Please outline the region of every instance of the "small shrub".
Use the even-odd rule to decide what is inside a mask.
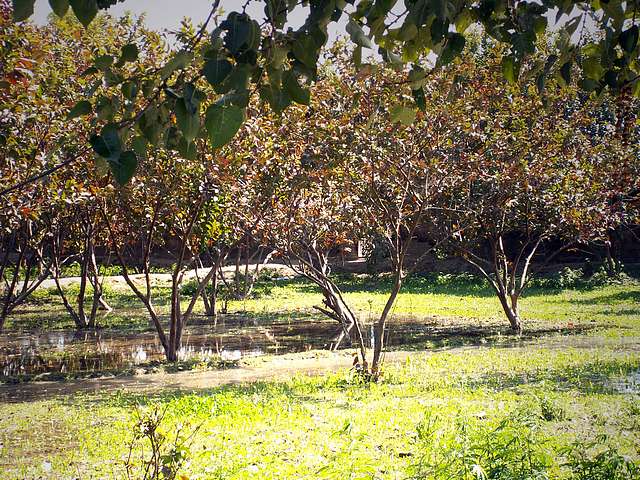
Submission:
[[[135,411],[136,418],[133,427],[133,434],[125,464],[125,471],[127,480],[176,480],[181,470],[188,461],[194,437],[200,427],[199,426],[186,433],[184,426],[178,426],[170,428],[165,423],[166,408],[161,411],[157,405],[143,410],[138,407]]]
[[[551,421],[564,420],[566,417],[566,413],[563,407],[559,405],[554,401],[546,397],[539,397],[538,401],[540,408],[540,412],[541,418],[547,421]]]
[[[534,416],[517,415],[507,417],[495,424],[485,424],[486,420],[459,416],[454,425],[448,427],[436,417],[429,415],[417,427],[418,437],[423,454],[416,468],[417,478],[445,478],[471,480],[507,480],[544,479],[550,478],[548,472],[552,465],[552,458],[546,447],[546,442],[539,432],[538,421]]]
[[[565,466],[570,468],[573,480],[635,480],[640,479],[640,466],[630,459],[623,456],[614,448],[606,445],[607,441],[606,436],[600,436],[595,442],[576,442],[563,450],[567,458]]]
[[[590,289],[613,284],[623,284],[628,283],[633,280],[623,271],[613,274],[602,265],[596,268],[592,263],[582,268],[563,267],[559,272],[532,280],[532,286],[543,288],[560,290],[567,289]]]

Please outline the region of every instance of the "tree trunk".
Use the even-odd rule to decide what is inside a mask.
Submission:
[[[498,296],[500,300],[501,305],[509,321],[512,331],[518,335],[522,333],[522,324],[519,316],[518,307],[518,301],[519,295],[515,294],[508,295],[505,293],[499,293]]]
[[[371,373],[374,379],[380,375],[380,366],[382,359],[382,354],[384,347],[384,334],[387,320],[392,307],[402,286],[402,271],[400,270],[396,272],[393,288],[378,321],[374,325],[373,336],[373,355],[371,367]]]

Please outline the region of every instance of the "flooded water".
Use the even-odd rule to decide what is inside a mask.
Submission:
[[[150,327],[149,331],[137,333],[125,333],[115,330],[71,331],[7,332],[0,335],[0,382],[22,375],[59,374],[86,374],[133,368],[165,360],[164,351],[155,331]],[[185,329],[179,354],[179,360],[239,360],[244,357],[270,354],[274,355],[329,348],[339,329],[335,321],[304,318],[298,319],[275,320],[250,318],[241,314],[221,315],[215,324],[204,316]],[[489,337],[493,343],[501,331],[481,326],[471,328],[467,325],[450,325],[434,317],[420,318],[393,318],[385,339],[386,348],[403,350],[452,348],[458,346],[486,344]],[[570,345],[576,348],[591,348],[602,339],[563,334],[547,336],[560,331],[551,328],[547,330],[538,330],[522,337],[504,336],[502,346],[521,346],[542,339],[547,347],[565,348]],[[636,349],[640,344],[640,339],[633,337],[617,341],[623,349]],[[640,375],[629,380],[629,385],[620,387],[640,392]],[[366,343],[371,346],[371,325],[365,325],[363,331]]]
[[[20,375],[34,375],[46,373],[96,372],[133,367],[164,360],[164,351],[155,331],[127,334],[112,330],[62,331],[11,333],[0,335],[0,376],[5,378]],[[199,324],[187,327],[183,335],[182,347],[179,352],[179,360],[219,358],[223,360],[237,360],[243,357],[296,352],[325,348],[337,332],[336,324],[329,322],[291,321],[261,325],[252,320],[234,315],[221,317],[216,324]]]
[[[606,385],[610,388],[619,393],[628,394],[640,394],[640,371],[636,371],[627,376],[607,382]]]

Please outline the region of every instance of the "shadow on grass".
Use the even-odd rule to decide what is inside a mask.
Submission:
[[[573,327],[536,327],[525,330],[521,335],[516,335],[507,328],[500,326],[469,326],[465,325],[451,326],[441,326],[436,323],[419,330],[415,329],[409,324],[391,325],[387,341],[387,345],[390,350],[408,350],[412,351],[429,350],[442,350],[470,346],[507,347],[523,345],[550,335],[568,336],[576,336],[600,328],[598,325],[577,325]]]
[[[407,279],[402,288],[402,293],[413,294],[434,294],[489,297],[494,296],[494,292],[482,278],[469,276],[459,277],[414,276]],[[343,293],[374,293],[384,295],[391,291],[392,281],[388,275],[370,276],[343,275],[335,276],[336,283]],[[299,278],[292,278],[278,281],[277,285],[303,293],[319,295],[320,291],[315,284]],[[268,286],[256,286],[257,291],[261,293],[262,287],[268,290]]]
[[[425,294],[488,298],[496,297],[496,293],[484,278],[476,275],[468,274],[442,274],[432,273],[412,276],[406,279],[402,287],[401,293],[418,295]],[[375,293],[381,295],[387,295],[392,287],[392,280],[388,274],[375,275],[366,275],[341,274],[333,276],[342,293]],[[313,283],[301,278],[280,279],[275,284],[270,282],[266,283],[261,282],[256,285],[255,292],[259,295],[268,295],[271,289],[275,285],[306,294],[320,294],[320,290]],[[562,292],[563,288],[546,285],[542,286],[534,283],[523,292],[523,297],[532,297],[556,295]],[[586,286],[577,289],[581,291],[592,291],[599,286]]]
[[[582,305],[601,304],[608,304],[622,302],[631,302],[640,303],[640,290],[635,291],[631,290],[632,291],[623,291],[612,294],[603,295],[592,298],[582,299],[571,299],[567,301],[570,303]],[[640,313],[640,309],[636,309],[632,314],[636,314]]]
[[[610,394],[633,393],[634,389],[628,387],[628,379],[639,374],[640,366],[640,358],[632,359],[616,359],[604,361],[595,361],[577,366],[567,366],[560,368],[539,369],[521,373],[492,372],[470,380],[465,384],[472,388],[487,388],[495,390],[510,390],[525,386],[540,386],[549,391],[577,391],[583,394]],[[635,387],[635,393],[640,393],[640,382]]]

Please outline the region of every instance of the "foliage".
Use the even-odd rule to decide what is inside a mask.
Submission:
[[[416,473],[418,478],[454,478],[468,480],[494,480],[539,479],[550,478],[549,472],[552,465],[552,454],[535,418],[515,414],[488,424],[484,418],[468,418],[461,414],[447,426],[434,414],[427,412],[426,417],[417,427],[419,449],[429,453],[420,457]]]
[[[328,40],[328,25],[348,16],[347,32],[355,45],[354,62],[365,75],[377,66],[362,62],[363,50],[377,45],[384,61],[399,69],[410,63],[406,78],[412,84],[413,102],[394,107],[394,119],[408,123],[415,117],[415,107],[424,108],[424,82],[433,68],[445,69],[459,57],[477,25],[492,38],[506,46],[500,57],[501,70],[507,81],[514,84],[522,77],[534,80],[539,91],[543,92],[548,78],[557,77],[560,83],[570,84],[573,70],[579,71],[579,86],[588,93],[610,90],[626,98],[639,92],[637,3],[618,0],[603,3],[586,1],[561,2],[556,0],[538,4],[487,1],[476,4],[461,2],[432,4],[424,1],[407,2],[403,11],[391,1],[352,0],[311,1],[305,22],[296,29],[289,28],[288,15],[302,6],[291,0],[264,0],[264,22],[259,22],[245,11],[251,0],[239,11],[232,11],[219,22],[219,1],[213,2],[211,12],[198,29],[190,28],[181,34],[182,44],[160,68],[148,73],[123,69],[126,64],[137,60],[138,46],[134,41],[121,50],[96,57],[91,73],[99,73],[108,82],[129,92],[143,90],[150,101],[140,109],[130,112],[115,126],[94,137],[93,148],[110,163],[118,180],[126,183],[137,162],[133,142],[121,140],[134,137],[135,131],[151,133],[146,139],[156,145],[160,134],[173,136],[183,152],[193,152],[192,139],[206,132],[215,148],[231,140],[243,121],[251,91],[259,91],[262,101],[268,103],[274,112],[280,113],[292,103],[307,104],[309,99],[308,85],[316,79],[321,50]],[[69,2],[52,2],[55,13],[64,14],[70,5],[75,16],[86,28],[96,19],[100,8],[107,9],[114,3],[91,0],[76,0]],[[530,66],[526,60],[539,50],[538,40],[546,33],[552,16],[561,27],[556,51]],[[34,0],[13,0],[13,19],[21,22],[32,15]],[[208,93],[195,85],[203,75],[208,83]],[[586,23],[596,32],[593,38],[589,38]],[[84,104],[75,110],[80,113],[89,107]],[[95,109],[99,104],[95,98],[90,100]],[[170,119],[175,116],[178,129]]]
[[[162,410],[158,405],[142,409],[137,407],[132,437],[129,447],[129,453],[125,462],[126,479],[134,480],[175,480],[183,477],[178,475],[189,460],[190,448],[198,428],[193,429],[189,432],[185,432],[183,427],[174,431],[166,429],[164,420],[166,413],[166,407]]]
[[[603,435],[598,438],[589,442],[581,442],[568,446],[565,451],[568,458],[566,464],[572,469],[574,480],[617,480],[636,479],[640,478],[640,466],[629,458],[622,455],[608,444],[608,439],[606,435]]]

